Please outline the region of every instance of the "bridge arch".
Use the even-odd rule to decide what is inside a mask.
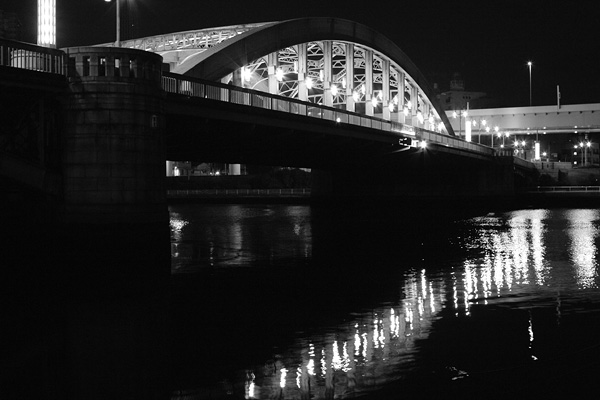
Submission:
[[[251,88],[369,115],[454,136],[454,132],[442,108],[438,106],[435,94],[419,69],[399,47],[383,35],[364,25],[348,20],[332,18],[303,18],[286,21],[244,25],[177,34],[165,35],[154,40],[133,41],[125,46],[143,46],[148,50],[158,52],[171,66],[171,72]]]

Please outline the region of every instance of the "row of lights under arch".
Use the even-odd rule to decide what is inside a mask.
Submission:
[[[359,89],[354,90],[352,96],[354,101],[358,102],[361,96],[366,94],[366,90],[364,85],[360,85]],[[383,98],[383,91],[375,91],[371,101],[373,107],[377,107],[379,103]],[[394,112],[399,102],[397,94],[388,105],[389,112]],[[252,72],[246,68],[242,68],[242,77],[246,82],[250,81]],[[282,82],[284,77],[284,72],[282,68],[277,68],[275,72],[276,79],[280,82]],[[409,100],[405,105],[403,112],[404,116],[408,116],[413,106],[412,102]],[[339,88],[334,82],[330,87],[331,94],[335,97],[339,92]],[[314,85],[314,80],[310,77],[306,77],[305,82],[306,87],[310,90]],[[423,124],[425,120],[423,113],[419,110],[416,115],[419,123]],[[437,131],[441,133],[444,129],[444,124],[440,120],[436,125]],[[435,121],[433,114],[428,115],[428,122],[433,125]],[[346,89],[346,80],[344,77],[342,81],[342,88]],[[324,80],[322,69],[319,74],[320,76],[320,81]]]

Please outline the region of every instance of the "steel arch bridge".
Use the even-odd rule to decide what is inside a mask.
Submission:
[[[435,95],[421,72],[402,50],[383,35],[368,27],[352,21],[333,18],[304,18],[285,21],[228,26],[167,34],[122,42],[121,46],[159,53],[169,65],[171,72],[257,90],[393,121],[415,127],[454,136],[454,132],[446,115],[438,105]]]

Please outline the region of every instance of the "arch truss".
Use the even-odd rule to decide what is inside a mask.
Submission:
[[[362,45],[338,41],[313,41],[284,48],[249,62],[238,70],[222,78],[221,82],[333,107],[425,128],[432,131],[448,133],[440,116],[428,97],[403,69],[383,54]]]
[[[446,116],[437,105],[437,99],[421,73],[396,45],[365,26],[349,21],[333,19],[313,18],[205,29],[135,40],[123,45],[160,53],[174,72],[248,88],[381,118],[453,136],[454,132]]]

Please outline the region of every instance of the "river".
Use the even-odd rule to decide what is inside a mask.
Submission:
[[[531,209],[509,210],[471,215],[449,215],[444,211],[415,210],[405,207],[319,207],[304,205],[184,205],[170,206],[172,301],[177,379],[171,400],[235,398],[255,399],[414,398],[459,397],[482,398],[570,397],[598,389],[600,308],[598,261],[600,209]]]
[[[598,269],[600,209],[578,208],[449,211],[447,207],[417,208],[413,205],[173,204],[168,209],[169,222],[139,226],[91,225],[65,226],[37,215],[33,206],[4,208],[0,241],[2,307],[0,399],[142,399],[146,400],[279,399],[514,398],[585,398],[600,387],[600,295]]]

